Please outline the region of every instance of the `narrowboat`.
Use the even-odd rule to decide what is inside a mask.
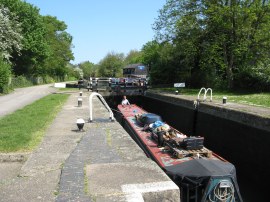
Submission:
[[[124,128],[130,133],[132,137],[142,149],[148,157],[152,158],[164,171],[180,188],[181,201],[190,202],[214,202],[243,202],[237,181],[235,166],[226,160],[204,146],[204,138],[199,136],[188,136],[180,132],[163,121],[159,115],[148,112],[136,105],[132,104],[126,106],[118,105],[118,109],[121,113],[120,121]]]

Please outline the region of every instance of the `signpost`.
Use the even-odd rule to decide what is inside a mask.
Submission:
[[[176,89],[175,93],[178,95],[179,91],[177,90],[181,90],[179,89],[185,87],[185,83],[174,83],[174,86]]]
[[[174,87],[178,88],[183,87],[185,87],[185,83],[174,83]]]

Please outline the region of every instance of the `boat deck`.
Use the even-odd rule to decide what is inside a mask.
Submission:
[[[226,161],[208,149],[204,147],[199,150],[188,150],[176,148],[173,148],[173,153],[167,146],[159,148],[156,140],[153,139],[150,132],[143,131],[143,127],[138,124],[135,117],[136,114],[148,113],[136,105],[126,106],[119,105],[118,108],[122,113],[124,117],[129,124],[136,133],[140,139],[140,143],[149,151],[151,155],[155,160],[161,167],[165,167],[179,164],[183,162],[191,160],[198,157],[198,153],[200,156],[200,158],[209,158],[215,160],[219,160]]]

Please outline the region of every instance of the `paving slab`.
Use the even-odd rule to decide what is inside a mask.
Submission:
[[[110,121],[109,117],[109,113],[96,97],[93,102],[93,122],[87,124],[87,131],[75,149],[64,164],[60,181],[59,192],[56,201],[134,201],[134,196],[137,201],[167,201],[180,201],[180,196],[179,189],[159,167],[151,159],[147,158],[145,154],[126,132],[119,123]],[[131,192],[131,187],[136,185],[138,192]],[[145,188],[139,189],[140,185]],[[152,186],[152,189],[147,188]]]
[[[88,112],[77,106],[78,93],[72,93],[67,102],[56,118],[46,132],[42,142],[28,157],[26,161],[22,164],[20,169],[13,169],[11,162],[7,163],[7,167],[12,173],[12,179],[5,176],[1,179],[0,190],[0,201],[7,201],[11,202],[22,201],[54,201],[58,193],[58,186],[62,167],[65,161],[69,156],[85,133],[77,131],[76,121],[77,117],[81,117],[87,119]],[[87,105],[86,101],[84,105]],[[0,171],[2,172],[1,166]],[[2,167],[4,171],[3,165]]]
[[[104,196],[108,197],[113,195],[122,196],[122,201],[153,201],[153,197],[155,201],[176,201],[173,196],[178,197],[180,195],[174,194],[177,187],[172,181],[166,181],[166,178],[161,178],[159,173],[155,167],[155,165],[150,166],[143,161],[136,161],[138,162],[133,162],[101,164],[93,164],[87,165],[86,170],[86,174],[88,182],[88,187],[87,192],[93,194],[95,198],[100,200],[104,200]],[[167,197],[164,192],[171,192]]]

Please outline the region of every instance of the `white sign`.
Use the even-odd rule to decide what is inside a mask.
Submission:
[[[185,87],[185,83],[174,83],[174,87]]]
[[[56,88],[66,88],[66,83],[55,83],[54,86]]]

